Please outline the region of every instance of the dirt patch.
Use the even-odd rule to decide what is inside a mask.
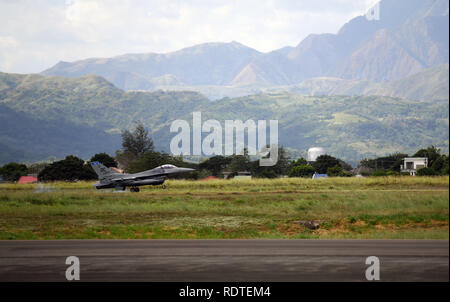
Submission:
[[[294,236],[305,231],[305,230],[310,231],[304,226],[300,225],[297,223],[294,222],[289,224],[285,224],[279,225],[276,229],[282,234],[288,236]]]

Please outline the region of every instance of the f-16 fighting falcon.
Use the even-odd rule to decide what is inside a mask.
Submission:
[[[139,192],[139,186],[148,185],[161,185],[165,188],[164,182],[168,174],[183,173],[193,171],[195,169],[187,168],[180,168],[170,164],[163,165],[150,170],[132,174],[120,173],[106,167],[99,162],[92,162],[90,164],[98,176],[100,182],[93,185],[98,189],[113,188],[117,191],[125,191],[126,187],[130,187],[130,192]]]

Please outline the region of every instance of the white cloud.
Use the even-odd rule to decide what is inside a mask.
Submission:
[[[39,72],[61,60],[70,61],[91,57],[107,57],[126,53],[147,52],[168,52],[199,43],[217,41],[228,42],[234,40],[261,51],[267,52],[288,45],[296,45],[310,33],[336,32],[348,20],[358,15],[362,15],[378,0],[238,0],[192,0],[188,1],[174,0],[169,1],[159,0],[68,0],[64,1],[24,0],[15,1],[7,0],[0,0],[0,71],[11,72]]]

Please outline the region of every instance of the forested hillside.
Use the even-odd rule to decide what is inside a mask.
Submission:
[[[75,154],[85,158],[99,152],[111,152],[120,147],[120,130],[134,127],[136,121],[140,120],[149,128],[158,149],[168,151],[170,140],[175,134],[169,132],[170,124],[176,119],[184,119],[192,123],[192,111],[202,112],[203,122],[210,118],[218,119],[223,126],[226,119],[279,120],[279,136],[281,145],[301,151],[313,146],[324,146],[330,153],[350,162],[356,162],[362,158],[386,154],[399,151],[407,153],[434,144],[448,152],[448,101],[427,102],[377,96],[303,96],[285,92],[260,94],[232,99],[226,98],[213,102],[196,92],[124,92],[100,77],[91,75],[78,78],[46,77],[38,75],[20,75],[0,73],[0,132],[2,148],[0,161],[45,159],[52,156],[61,157],[67,154]]]

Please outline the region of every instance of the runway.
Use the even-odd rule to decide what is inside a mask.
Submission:
[[[380,262],[380,281],[449,281],[449,240],[444,240],[55,240],[51,241],[0,241],[0,282],[45,281],[66,281],[67,256],[76,256],[80,261],[80,281],[174,281],[178,282],[211,281],[233,282],[254,281],[276,282],[281,281],[367,281],[365,273],[369,265],[365,263],[368,256],[377,256]]]

